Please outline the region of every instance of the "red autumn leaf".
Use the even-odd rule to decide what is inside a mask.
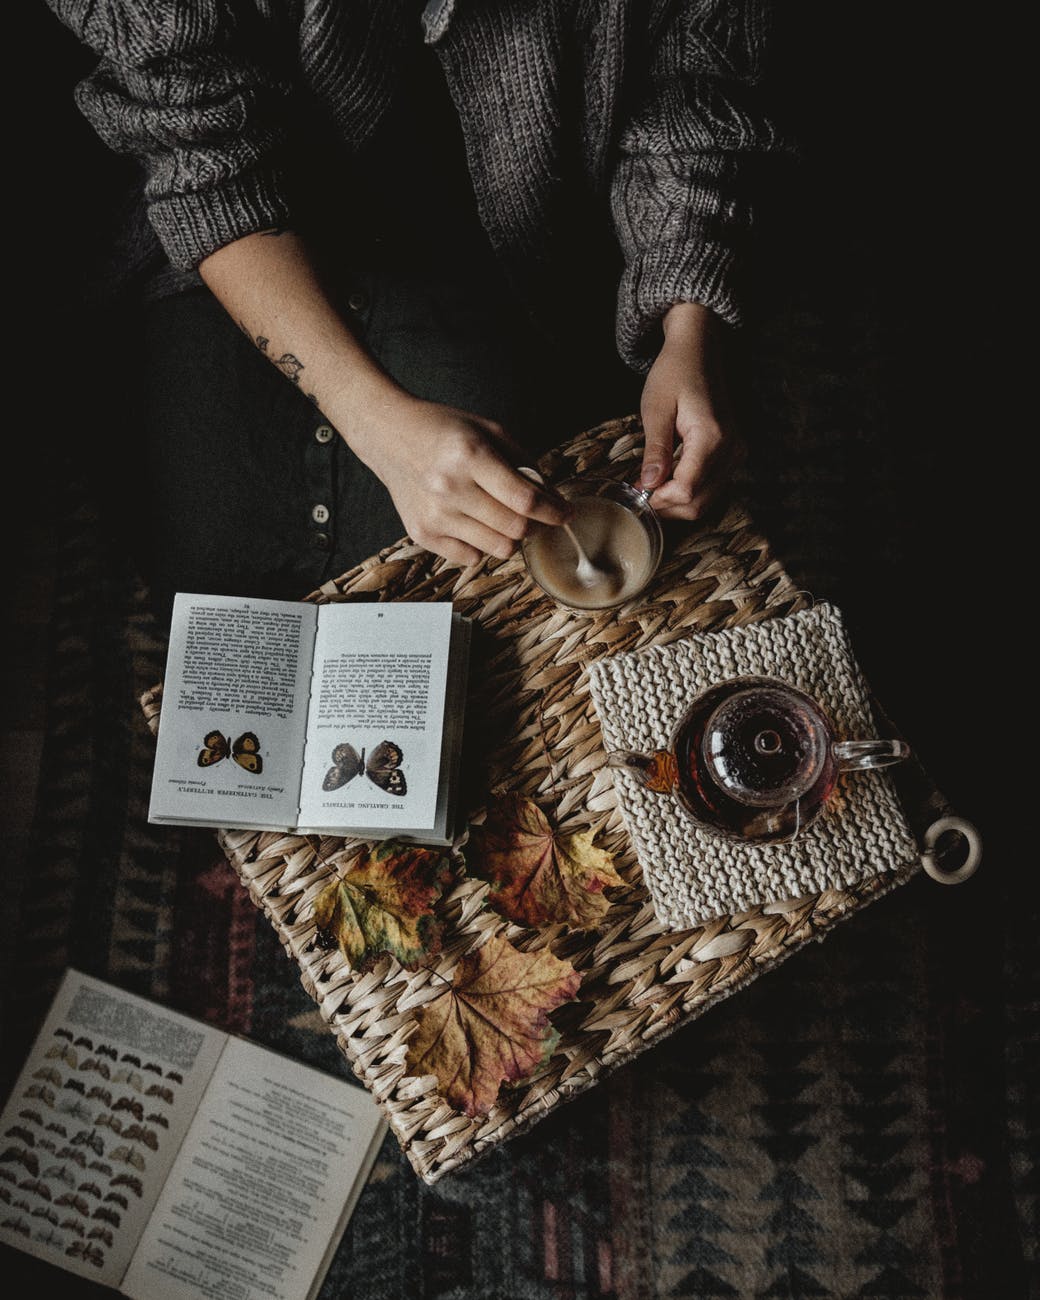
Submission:
[[[611,855],[593,845],[591,832],[558,833],[535,802],[523,796],[506,796],[491,805],[484,824],[473,827],[466,853],[469,872],[492,883],[487,903],[507,919],[529,927],[561,922],[576,930],[597,926],[610,905],[603,889],[625,884],[615,870]]]
[[[417,1031],[409,1041],[405,1067],[410,1075],[436,1075],[439,1092],[455,1107],[471,1117],[487,1115],[503,1082],[514,1083],[529,1076],[552,1055],[560,1036],[549,1020],[549,1012],[562,1003],[573,999],[582,979],[570,963],[559,959],[546,949],[524,954],[500,935],[492,937],[481,949],[464,957],[442,993],[416,1010]]]
[[[439,851],[387,840],[368,851],[362,862],[342,878],[333,879],[321,892],[314,903],[314,915],[321,942],[329,947],[338,946],[354,971],[370,966],[380,953],[391,953],[404,967],[413,967],[423,958],[441,951],[442,925],[433,908],[452,872],[448,857]]]

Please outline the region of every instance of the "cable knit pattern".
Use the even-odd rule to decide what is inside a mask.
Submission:
[[[889,775],[881,769],[842,774],[825,810],[792,843],[746,844],[725,840],[695,824],[672,796],[648,793],[629,770],[613,770],[620,811],[636,851],[659,921],[670,928],[681,929],[767,903],[849,887],[872,875],[902,869],[919,860],[918,850]],[[777,677],[815,697],[830,715],[840,738],[861,739],[877,735],[867,687],[853,653],[840,611],[823,602],[810,610],[598,660],[589,669],[590,691],[600,720],[605,749],[646,752],[667,746],[677,722],[695,695],[730,678],[747,674]]]
[[[624,261],[616,319],[619,352],[631,367],[645,372],[660,346],[660,317],[674,301],[700,301],[734,324],[739,320],[738,254],[752,214],[741,194],[741,160],[783,145],[750,100],[763,47],[760,0],[430,0],[422,16],[424,37],[439,55],[461,121],[478,207],[490,238],[521,292],[542,293],[578,196],[596,195],[609,210]],[[349,154],[371,136],[391,98],[401,45],[419,12],[413,0],[47,0],[58,17],[101,57],[95,71],[76,88],[78,106],[109,147],[142,160],[149,218],[174,268],[189,271],[214,250],[251,232],[292,221],[294,206],[287,174],[294,144],[320,114],[323,132],[331,125]]]

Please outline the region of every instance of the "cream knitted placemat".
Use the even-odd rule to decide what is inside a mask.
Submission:
[[[822,813],[790,843],[746,844],[727,840],[694,823],[672,795],[658,795],[644,789],[635,775],[625,769],[612,769],[620,811],[640,863],[659,921],[670,928],[685,929],[717,917],[738,914],[758,905],[848,887],[872,875],[904,868],[920,856],[889,775],[878,769],[843,774]],[[864,739],[878,735],[866,683],[855,659],[840,610],[820,602],[812,608],[746,626],[727,629],[603,658],[589,666],[590,692],[599,717],[605,748],[646,752],[667,747],[677,722],[695,695],[732,677],[758,675],[780,678],[814,697],[831,717],[839,738]]]

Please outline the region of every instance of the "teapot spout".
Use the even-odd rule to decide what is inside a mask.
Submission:
[[[607,753],[607,766],[615,768],[623,768],[633,773],[645,789],[658,794],[668,794],[678,785],[678,769],[674,754],[666,750],[658,750],[650,753],[622,750],[615,750]]]

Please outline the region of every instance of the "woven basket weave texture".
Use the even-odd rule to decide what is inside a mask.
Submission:
[[[317,944],[312,901],[333,876],[347,872],[365,847],[356,840],[265,832],[217,831],[218,842],[257,907],[266,915],[353,1071],[375,1097],[416,1173],[431,1184],[539,1120],[754,978],[873,899],[907,879],[917,864],[791,901],[771,903],[678,932],[666,929],[658,919],[622,817],[589,686],[588,667],[604,657],[782,616],[811,605],[811,598],[796,588],[738,503],[714,521],[668,529],[665,558],[645,596],[613,611],[577,612],[561,609],[530,581],[519,556],[459,568],[404,539],[307,596],[308,601],[447,600],[475,622],[465,762],[469,822],[480,820],[490,794],[507,791],[533,797],[562,830],[592,830],[597,845],[611,853],[626,886],[614,890],[603,924],[595,931],[527,930],[504,921],[484,904],[488,885],[461,875],[439,905],[448,938],[431,968],[408,973],[387,956],[366,974],[352,973],[342,955]],[[416,1007],[438,994],[459,960],[496,932],[527,951],[546,946],[571,962],[583,977],[577,1000],[558,1009],[553,1018],[561,1036],[555,1054],[536,1075],[504,1091],[486,1118],[467,1118],[438,1096],[434,1079],[406,1076],[404,1062]],[[642,427],[634,415],[598,426],[544,456],[537,466],[550,482],[589,472],[634,480],[642,448]],[[159,727],[161,684],[140,700],[149,726]]]

